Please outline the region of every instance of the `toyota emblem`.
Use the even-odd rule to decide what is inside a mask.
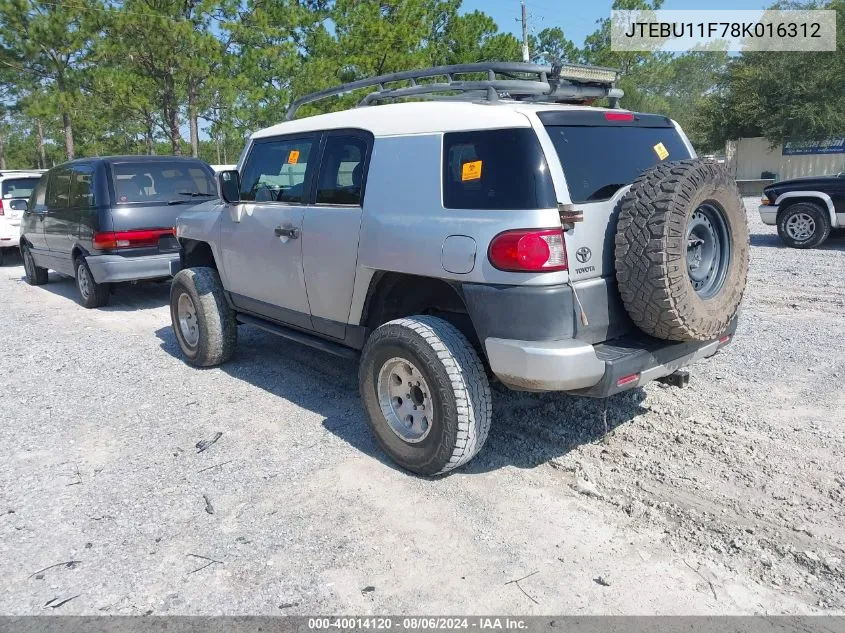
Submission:
[[[592,253],[590,249],[586,247],[580,247],[576,252],[576,258],[580,263],[584,263],[588,262],[591,258]]]

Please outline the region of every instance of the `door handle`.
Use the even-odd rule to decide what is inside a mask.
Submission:
[[[279,226],[274,229],[274,232],[277,237],[286,237],[292,239],[298,239],[300,235],[300,230],[296,227],[284,227]]]

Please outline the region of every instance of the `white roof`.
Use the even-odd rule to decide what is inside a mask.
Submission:
[[[0,178],[22,178],[39,177],[47,170],[0,170]]]
[[[467,130],[530,127],[526,113],[542,110],[573,110],[596,109],[586,106],[551,104],[533,104],[507,101],[489,102],[433,101],[398,103],[363,107],[288,121],[253,133],[252,138],[256,138],[321,130],[352,128],[368,130],[375,136],[421,134]]]

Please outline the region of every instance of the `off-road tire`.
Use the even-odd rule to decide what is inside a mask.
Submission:
[[[100,284],[96,283],[88,265],[83,257],[78,257],[74,262],[75,277],[80,296],[80,302],[86,308],[91,309],[106,306],[109,302],[111,291],[110,284],[104,283]],[[83,283],[87,284],[87,292],[83,290]]]
[[[660,339],[677,341],[712,340],[725,331],[737,313],[745,289],[749,263],[749,237],[746,213],[735,182],[721,165],[696,159],[658,164],[637,178],[621,201],[615,240],[615,261],[617,282],[624,306],[634,323],[644,332]],[[719,208],[727,228],[730,256],[722,283],[713,296],[702,298],[696,291],[688,274],[687,253],[687,229],[693,214],[705,203]]]
[[[419,475],[430,476],[444,473],[466,464],[480,451],[488,436],[492,415],[491,392],[483,364],[469,340],[456,327],[441,319],[430,316],[416,316],[394,320],[381,326],[372,333],[363,349],[359,372],[359,387],[371,430],[383,451],[400,466]],[[398,357],[410,361],[424,376],[432,392],[433,418],[428,436],[418,443],[409,443],[400,438],[391,428],[381,408],[377,391],[377,380],[382,367],[388,360]]]
[[[785,209],[778,213],[777,224],[778,233],[784,244],[792,248],[804,249],[818,247],[828,239],[832,230],[830,219],[827,209],[813,202],[799,202],[789,206]],[[798,213],[803,213],[812,217],[815,223],[815,230],[808,239],[799,241],[788,234],[787,221]]]
[[[21,252],[24,263],[25,275],[25,280],[29,285],[36,286],[45,285],[48,281],[48,269],[40,267],[36,265],[28,246],[21,246]]]
[[[188,363],[198,367],[209,367],[219,365],[229,360],[234,353],[237,343],[237,325],[234,313],[225,298],[223,285],[216,270],[206,267],[195,267],[181,270],[174,277],[171,285],[170,306],[172,325],[179,346]],[[196,345],[190,345],[183,335],[178,318],[178,301],[183,293],[188,295],[196,311],[196,325],[199,333]]]

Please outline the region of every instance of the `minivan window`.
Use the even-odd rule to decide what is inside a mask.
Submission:
[[[48,179],[47,177],[42,177],[37,183],[29,200],[29,207],[31,211],[38,212],[42,212],[45,210],[47,185]]]
[[[197,161],[163,161],[139,161],[112,163],[111,168],[115,195],[118,203],[162,203],[191,200],[197,198],[208,198],[217,197],[216,184],[209,169]]]
[[[40,179],[39,177],[31,177],[29,178],[11,178],[3,180],[0,186],[2,189],[2,198],[6,199],[13,198],[26,198],[28,199]]]
[[[515,210],[549,208],[556,208],[556,197],[546,161],[538,140],[533,130],[529,128],[517,128],[444,134],[443,183],[443,203],[445,208],[458,209],[474,209]]]
[[[364,161],[367,149],[367,142],[359,136],[337,136],[328,136],[326,143],[319,174],[316,203],[321,204],[350,205],[362,205],[362,189],[364,177]]]
[[[673,161],[691,158],[690,153],[674,126],[650,127],[611,125],[547,125],[546,128],[561,162],[572,203],[584,203],[610,199],[621,188],[631,183],[646,170],[663,160]]]
[[[58,209],[67,208],[69,204],[69,195],[71,179],[71,171],[66,168],[61,168],[51,173],[49,179],[47,194],[47,206],[51,209]]]
[[[74,169],[70,195],[70,207],[88,208],[95,206],[93,182],[93,171]]]
[[[298,203],[303,202],[306,172],[315,141],[314,136],[305,138],[261,140],[254,143],[243,169],[241,180],[241,201]]]

